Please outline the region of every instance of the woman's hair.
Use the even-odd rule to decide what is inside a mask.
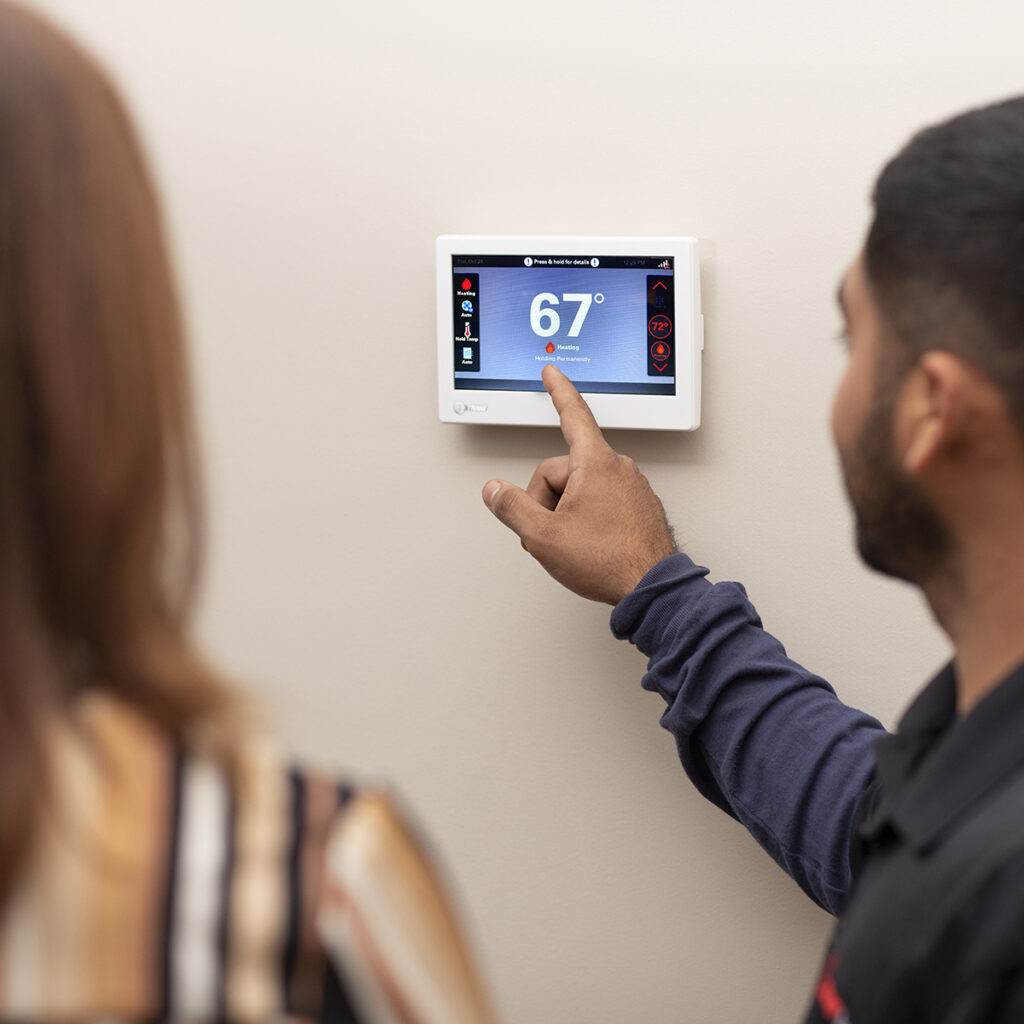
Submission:
[[[97,687],[126,700],[176,737],[197,724],[227,722],[235,708],[233,695],[208,668],[189,641],[188,622],[199,569],[201,520],[198,469],[182,328],[158,205],[132,125],[109,79],[81,49],[37,15],[0,0],[0,905],[30,849],[47,792],[46,724],[84,690]]]

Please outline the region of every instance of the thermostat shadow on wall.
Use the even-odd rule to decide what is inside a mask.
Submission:
[[[447,236],[437,238],[437,319],[439,416],[443,422],[558,426],[558,418],[540,380],[543,367],[552,362],[570,378],[589,403],[601,427],[692,431],[699,426],[703,333],[698,246],[696,238]]]

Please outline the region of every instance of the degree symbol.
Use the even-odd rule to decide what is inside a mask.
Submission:
[[[594,296],[594,302],[598,304],[603,303],[605,296],[601,293],[596,293]]]

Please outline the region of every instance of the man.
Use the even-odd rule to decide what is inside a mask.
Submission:
[[[634,464],[608,447],[581,396],[553,366],[543,377],[558,412],[570,454],[541,463],[525,491],[497,479],[484,487],[484,502],[556,580],[583,596],[613,604],[612,631],[636,644],[650,659],[644,683],[669,703],[662,723],[675,734],[682,763],[701,792],[744,824],[812,898],[840,917],[806,1020],[810,1022],[1024,1022],[1024,97],[970,112],[920,133],[885,167],[874,189],[875,214],[865,245],[842,279],[839,296],[849,347],[848,366],[835,398],[832,427],[856,521],[858,549],[869,566],[917,584],[954,646],[955,658],[919,695],[891,737],[873,719],[840,703],[826,683],[786,658],[736,583],[711,584],[688,557],[677,552],[660,502]]]

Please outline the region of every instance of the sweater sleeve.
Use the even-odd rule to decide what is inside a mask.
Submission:
[[[629,639],[649,660],[642,686],[661,695],[668,705],[660,723],[674,735],[682,765],[700,793],[742,823],[808,896],[832,913],[838,913],[850,886],[850,845],[858,805],[872,783],[874,742],[885,732],[879,721],[840,702],[830,685],[788,658],[782,644],[764,630],[759,617],[739,583],[709,583],[706,570],[679,553],[658,564],[613,611],[611,623],[615,636]]]

